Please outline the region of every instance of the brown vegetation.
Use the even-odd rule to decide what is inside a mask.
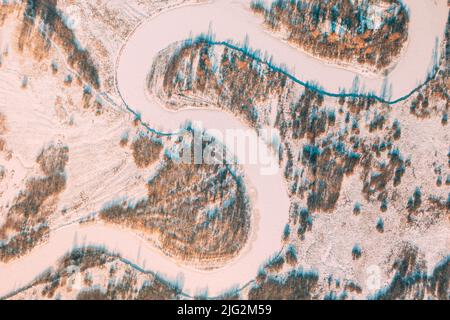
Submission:
[[[7,130],[6,123],[6,118],[4,114],[0,113],[0,134],[4,134]]]
[[[23,13],[23,17],[22,24],[19,31],[18,46],[20,51],[27,49],[31,52],[36,59],[40,60],[47,56],[53,42],[63,49],[67,57],[67,61],[70,66],[75,69],[81,78],[86,82],[95,88],[99,88],[100,84],[99,76],[95,65],[88,51],[84,49],[80,48],[74,33],[66,24],[62,13],[57,7],[57,0],[34,0],[25,2],[24,8],[20,8]]]
[[[315,291],[317,288],[319,278],[317,274],[313,272],[305,272],[301,270],[299,271],[294,270],[287,275],[285,279],[280,279],[272,277],[267,277],[263,283],[254,286],[249,292],[248,296],[250,300],[309,300],[315,298]]]
[[[426,265],[417,248],[408,243],[402,245],[400,252],[394,260],[392,268],[394,275],[389,285],[379,291],[375,294],[374,298],[382,300],[393,300],[416,299],[414,300],[431,299],[448,300],[450,297],[450,256],[446,257],[436,265],[431,274],[427,274],[427,270]]]
[[[65,166],[68,160],[68,148],[60,145],[56,146],[52,145],[41,152],[36,161],[45,175],[42,177],[33,177],[27,181],[25,190],[21,191],[14,201],[14,203],[8,211],[5,223],[0,228],[0,239],[4,239],[0,246],[0,260],[7,261],[23,254],[28,251],[38,243],[48,234],[47,217],[51,214],[53,209],[51,205],[46,205],[50,199],[54,198],[65,188],[66,182],[66,177],[64,171]]]
[[[170,254],[189,261],[199,261],[203,263],[229,258],[237,253],[246,242],[250,223],[249,206],[244,186],[240,178],[233,173],[231,168],[224,165],[201,165],[177,163],[166,157],[162,167],[147,185],[148,191],[147,198],[134,204],[129,203],[115,204],[104,209],[100,213],[100,217],[107,221],[143,231],[150,234],[156,234],[163,249]]]
[[[55,269],[47,271],[26,287],[18,291],[8,298],[12,298],[16,295],[31,288],[41,287],[39,292],[34,291],[34,295],[39,294],[46,298],[55,298],[60,292],[72,292],[68,286],[70,277],[77,273],[84,276],[85,282],[85,288],[79,292],[74,291],[74,298],[78,300],[115,300],[119,299],[130,300],[134,299],[139,300],[158,300],[177,299],[180,293],[179,289],[166,281],[156,276],[134,268],[122,260],[119,256],[110,253],[100,248],[88,247],[75,249],[60,259]],[[106,282],[94,286],[90,279],[90,272],[96,271],[106,275]],[[121,275],[116,274],[116,269],[121,266],[124,271]]]
[[[284,89],[286,82],[286,76],[265,67],[243,54],[224,47],[217,66],[213,66],[212,55],[216,54],[213,46],[201,42],[184,46],[171,56],[163,75],[152,73],[149,78],[149,88],[158,76],[163,76],[163,89],[169,98],[175,95],[182,98],[187,95],[200,93],[215,103],[216,106],[229,110],[246,120],[255,127],[263,120],[258,105],[268,103],[269,96],[280,94]]]
[[[3,135],[6,133],[7,129],[6,122],[6,116],[5,118],[4,114],[0,113],[0,152],[4,150],[6,145],[6,141],[5,140],[2,136]]]
[[[136,139],[134,140],[131,146],[133,153],[133,157],[135,162],[138,167],[143,168],[147,167],[155,162],[159,159],[161,152],[163,148],[162,143],[152,138],[147,135],[141,135]]]
[[[265,8],[261,1],[253,1],[252,8],[256,13],[264,15],[265,24],[272,30],[286,32],[289,41],[314,54],[322,57],[350,62],[356,61],[361,64],[366,64],[381,69],[387,67],[400,52],[408,36],[408,28],[409,16],[407,11],[400,1],[389,1],[390,7],[383,14],[382,26],[378,29],[369,28],[367,21],[370,7],[374,1],[367,2],[346,0],[342,1],[333,0],[327,2],[315,0],[302,1],[278,0],[273,2],[270,8]]]
[[[419,118],[426,118],[437,115],[442,117],[442,125],[446,125],[448,122],[448,117],[450,105],[450,55],[450,12],[449,14],[446,29],[445,50],[445,54],[441,57],[441,61],[435,61],[438,63],[431,72],[437,72],[436,76],[430,80],[428,84],[419,91],[412,100],[410,104],[410,113]]]

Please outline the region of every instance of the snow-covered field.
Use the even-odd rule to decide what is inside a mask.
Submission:
[[[209,295],[215,296],[233,287],[241,287],[254,279],[261,264],[282,248],[283,229],[289,219],[290,200],[282,170],[278,168],[278,158],[264,142],[259,145],[267,161],[254,164],[242,163],[245,179],[253,207],[252,232],[243,250],[225,265],[213,270],[199,270],[167,256],[152,244],[127,230],[100,223],[78,224],[79,219],[91,216],[106,204],[125,195],[136,200],[146,196],[145,183],[153,170],[137,168],[128,149],[120,148],[119,141],[125,132],[138,132],[132,124],[133,116],[120,103],[141,114],[141,120],[157,131],[176,132],[188,120],[193,121],[214,135],[224,135],[228,129],[243,130],[258,142],[257,133],[229,112],[188,107],[178,111],[169,110],[155,97],[148,95],[146,81],[154,59],[159,52],[172,44],[202,33],[212,33],[217,41],[229,41],[236,44],[246,42],[253,49],[269,53],[275,64],[284,65],[298,80],[314,82],[326,91],[337,93],[343,89],[351,93],[357,78],[360,90],[380,93],[384,84],[391,84],[390,99],[394,100],[408,94],[426,79],[444,35],[448,9],[445,1],[405,0],[411,15],[408,44],[398,62],[386,78],[344,69],[301,52],[266,32],[257,17],[248,10],[249,1],[240,0],[228,1],[217,0],[208,3],[190,4],[150,15],[129,4],[128,8],[135,20],[117,37],[124,42],[114,39],[106,50],[111,74],[107,88],[108,94],[117,104],[113,105],[100,97],[103,112],[99,115],[82,107],[83,85],[63,85],[67,70],[58,50],[51,51],[62,70],[55,76],[49,68],[48,61],[32,62],[25,56],[15,56],[15,48],[9,45],[14,33],[13,24],[5,24],[0,31],[0,50],[9,52],[3,55],[0,71],[0,113],[5,115],[7,127],[4,137],[9,152],[3,151],[0,158],[6,174],[0,183],[0,225],[9,206],[28,178],[40,174],[34,159],[48,143],[64,142],[69,148],[69,161],[66,166],[67,184],[64,191],[58,195],[57,203],[49,221],[51,231],[49,239],[25,256],[6,264],[0,262],[0,297],[25,285],[73,247],[85,244],[102,245],[145,269],[160,273],[170,279],[179,279],[186,293],[194,295],[207,289]],[[333,219],[343,220],[346,210],[350,210],[360,188],[357,181],[347,180],[337,214],[332,217],[320,215],[314,227],[321,234],[316,238],[307,240],[299,257],[306,266],[326,265],[323,269],[346,277],[353,272],[344,264],[350,264],[349,258],[341,256],[347,231],[355,226],[336,224],[331,228]],[[409,234],[404,240],[417,240],[425,249],[440,241],[439,249],[428,252],[431,265],[441,259],[441,249],[449,246],[449,225],[436,225],[419,241],[420,230]],[[437,149],[445,157],[448,136],[430,119],[420,125],[430,135],[420,141],[420,151],[427,155]],[[381,242],[367,243],[361,238],[355,240],[376,251]],[[366,260],[366,264],[377,264],[383,259],[375,254]],[[422,147],[429,144],[429,136],[438,137],[430,150]],[[400,239],[402,235],[383,241],[383,246]],[[417,172],[418,179],[427,179],[426,173]],[[401,221],[392,218],[391,228]],[[313,251],[318,242],[321,252]],[[414,139],[413,132],[405,131],[407,135]],[[110,8],[121,5],[113,2]],[[24,76],[28,83],[24,89]],[[401,119],[401,109],[396,114]]]

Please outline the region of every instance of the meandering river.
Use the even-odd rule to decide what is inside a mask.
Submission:
[[[147,93],[146,78],[158,53],[172,44],[203,33],[212,32],[216,40],[235,45],[247,41],[249,48],[266,52],[273,57],[274,64],[286,65],[292,77],[302,82],[310,81],[319,84],[322,89],[331,93],[338,93],[343,89],[350,93],[354,88],[355,78],[359,80],[359,90],[380,93],[385,82],[392,85],[391,100],[403,97],[425,81],[435,58],[436,46],[443,37],[447,16],[447,1],[404,0],[410,12],[410,20],[408,44],[400,59],[386,78],[360,73],[331,65],[301,52],[265,31],[259,18],[250,12],[248,0],[225,1],[221,0],[205,4],[184,6],[160,14],[142,22],[127,39],[117,58],[116,73],[117,87],[123,100],[130,109],[141,114],[142,120],[156,130],[163,132],[176,132],[188,120],[200,122],[204,129],[225,134],[228,129],[249,129],[245,124],[229,113],[213,110],[189,108],[175,112],[167,109],[156,99]],[[241,287],[254,279],[261,264],[280,249],[283,229],[288,220],[290,202],[281,170],[271,174],[265,174],[268,163],[244,164],[243,169],[254,209],[251,236],[242,252],[223,267],[209,271],[198,270],[168,257],[128,231],[107,225],[71,225],[52,232],[49,240],[24,257],[5,265],[0,263],[0,296],[27,284],[36,276],[50,266],[71,248],[85,244],[102,245],[142,268],[163,274],[170,279],[179,279],[183,284],[183,291],[192,295],[207,289],[209,295],[215,296],[232,287]],[[269,147],[262,143],[263,152],[271,154]],[[274,154],[270,163],[276,164],[277,160]]]

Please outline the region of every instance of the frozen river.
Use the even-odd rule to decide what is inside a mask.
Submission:
[[[338,93],[343,89],[350,93],[357,76],[362,89],[379,93],[385,81],[392,85],[391,99],[396,99],[406,95],[425,80],[433,62],[437,40],[442,39],[447,17],[447,1],[404,0],[410,12],[409,40],[401,58],[386,78],[363,74],[328,64],[301,52],[267,33],[261,25],[261,20],[249,11],[249,1],[237,0],[233,1],[216,1],[206,4],[185,6],[162,13],[143,22],[128,38],[117,59],[116,72],[117,86],[124,101],[131,109],[140,113],[143,121],[155,129],[165,132],[175,132],[188,120],[199,122],[205,130],[223,136],[228,129],[249,130],[245,124],[230,114],[216,110],[196,109],[190,108],[176,112],[168,110],[146,92],[146,78],[156,55],[171,44],[209,31],[213,33],[217,41],[225,41],[237,45],[247,39],[249,47],[272,55],[275,64],[284,64],[297,80],[317,82],[327,92]],[[0,265],[0,296],[26,284],[75,245],[86,244],[103,245],[143,268],[160,273],[171,279],[182,279],[184,292],[194,294],[207,288],[210,295],[217,295],[232,287],[245,285],[255,277],[260,265],[280,249],[283,229],[288,220],[290,202],[281,170],[268,172],[267,168],[277,163],[276,155],[272,155],[269,162],[242,163],[254,210],[251,235],[242,252],[223,267],[210,271],[198,270],[171,259],[136,236],[124,230],[104,225],[78,226],[74,225],[54,231],[48,242],[37,248],[28,255],[7,265]],[[271,155],[268,145],[259,144],[262,153]],[[251,138],[258,139],[253,131]]]

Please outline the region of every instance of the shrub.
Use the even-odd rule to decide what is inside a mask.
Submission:
[[[289,237],[291,232],[289,224],[286,224],[283,232],[283,240],[287,240]]]
[[[395,120],[393,124],[392,128],[394,132],[393,135],[394,139],[399,139],[401,136],[401,131],[400,122],[397,120]]]
[[[353,213],[356,215],[360,214],[361,210],[361,204],[358,202],[356,202],[353,209]]]
[[[448,122],[448,114],[446,113],[444,113],[442,117],[441,123],[443,124],[441,125],[446,125]]]
[[[360,258],[362,254],[362,250],[360,246],[357,244],[355,244],[352,250],[352,254],[353,260],[359,259]]]
[[[379,218],[376,225],[376,229],[381,233],[384,232],[384,222],[382,218]]]
[[[291,244],[292,245],[289,245],[286,251],[285,258],[286,256],[286,262],[292,265],[295,265],[297,262],[297,251],[295,247]]]
[[[415,192],[414,190],[413,196],[409,198],[408,202],[407,207],[410,211],[413,211],[417,209],[421,206],[422,201],[422,197],[420,188],[418,187],[416,187]]]
[[[388,202],[386,198],[386,196],[382,201],[380,208],[382,212],[385,212],[387,210],[388,206]]]

